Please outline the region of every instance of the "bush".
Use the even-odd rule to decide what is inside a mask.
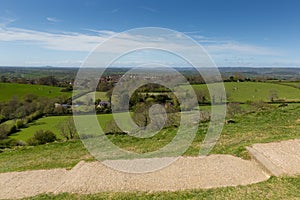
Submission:
[[[115,121],[116,120],[112,120],[108,122],[105,127],[105,132],[104,130],[105,134],[109,135],[107,134],[122,134],[123,132],[118,126]]]
[[[233,117],[240,114],[243,114],[244,112],[240,104],[238,103],[229,103],[227,106],[227,114],[229,117]]]
[[[36,132],[33,137],[28,140],[27,143],[32,146],[44,144],[48,143],[53,142],[57,139],[55,134],[52,132],[48,130],[44,131],[42,130],[40,130]]]
[[[261,100],[259,101],[255,101],[250,103],[251,107],[254,108],[255,112],[256,111],[266,110],[270,108],[270,105],[266,103]]]
[[[17,119],[15,123],[16,129],[18,129],[18,130],[26,125],[24,123],[24,120],[20,119]]]
[[[15,133],[17,130],[16,126],[13,124],[1,124],[0,127],[0,140],[2,139],[6,139],[7,137],[13,133]]]
[[[14,139],[3,139],[5,140],[0,140],[0,149],[9,148],[16,145],[15,144],[17,141]]]
[[[8,125],[4,124],[1,124],[0,127],[0,140],[6,139],[9,133],[9,129]]]

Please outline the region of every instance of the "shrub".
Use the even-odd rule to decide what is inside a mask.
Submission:
[[[255,112],[256,111],[266,110],[270,108],[270,105],[269,105],[261,100],[259,101],[250,102],[252,103],[250,104],[253,109],[254,107]]]
[[[16,126],[13,124],[1,124],[0,127],[0,140],[2,139],[6,139],[7,137],[13,133],[15,133],[17,130]]]
[[[229,117],[233,117],[240,114],[243,114],[244,112],[240,104],[238,103],[229,103],[227,106],[227,114]]]
[[[28,140],[27,143],[32,146],[44,144],[48,143],[53,142],[56,140],[56,135],[52,132],[48,130],[44,131],[42,130],[40,130],[36,132],[33,137]]]
[[[118,126],[115,121],[116,120],[112,120],[108,122],[105,127],[105,134],[120,134],[124,132],[118,127]]]
[[[9,133],[9,129],[8,125],[4,124],[1,124],[0,127],[0,140],[6,139]]]
[[[9,148],[15,145],[16,141],[15,139],[3,139],[5,140],[0,140],[0,149]]]
[[[17,119],[15,123],[16,129],[20,129],[20,128],[24,127],[25,123],[24,125],[24,120],[20,119]]]

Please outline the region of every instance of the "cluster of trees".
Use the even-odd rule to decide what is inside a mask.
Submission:
[[[53,142],[57,140],[56,136],[52,131],[48,130],[44,131],[45,130],[38,130],[34,135],[34,136],[27,141],[28,145],[33,146],[40,145]]]
[[[54,133],[52,131],[48,130],[38,130],[27,142],[28,145],[33,146],[49,143],[53,142],[58,140],[58,139]],[[61,136],[66,140],[70,140],[77,139],[79,138],[77,133],[76,128],[74,123],[73,118],[70,117],[63,121],[58,124],[57,128],[59,129],[60,133]]]
[[[44,85],[60,87],[64,87],[65,88],[61,90],[64,92],[65,91],[72,91],[73,89],[72,84],[70,84],[70,82],[72,83],[73,81],[74,80],[66,81],[59,80],[53,76],[48,76],[32,79],[25,78],[21,77],[11,77],[9,78],[5,76],[1,76],[0,78],[0,82],[6,83],[10,83],[27,84],[33,84]]]
[[[34,133],[33,137],[29,138],[26,142],[17,140],[15,139],[8,138],[9,134],[16,131],[20,128],[16,125],[22,120],[18,120],[14,123],[8,124],[1,124],[0,127],[0,149],[7,148],[9,148],[13,146],[23,146],[27,144],[27,145],[34,146],[53,142],[61,140],[50,130],[39,130]],[[58,129],[60,134],[65,140],[69,140],[78,139],[79,137],[72,117],[70,117],[65,120],[61,121],[57,126],[57,130]],[[24,125],[23,123],[21,127]]]
[[[63,104],[70,103],[71,99],[68,97],[64,95],[61,96],[56,98],[38,97],[37,95],[31,94],[27,94],[22,98],[18,98],[17,96],[13,97],[10,101],[6,102],[0,103],[0,123],[11,119],[29,119],[29,116],[37,112],[38,112],[42,115],[57,115],[64,114],[67,112],[61,107],[54,107],[55,103],[59,103]]]
[[[21,99],[14,97],[8,102],[0,103],[0,140],[4,140],[8,138],[8,136],[14,133],[34,120],[46,115],[58,115],[65,114],[69,112],[66,108],[60,106],[55,108],[55,103],[66,103],[71,100],[67,96],[63,96],[56,98],[51,98],[39,97],[35,95],[31,94],[27,94]],[[6,123],[7,120],[10,123]]]

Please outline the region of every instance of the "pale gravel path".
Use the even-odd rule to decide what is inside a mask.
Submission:
[[[262,144],[255,144],[248,149],[254,160],[245,160],[229,155],[213,155],[202,157],[181,157],[169,166],[160,170],[154,172],[141,174],[132,174],[116,171],[103,165],[99,162],[80,162],[71,170],[62,169],[42,170],[19,172],[0,173],[0,199],[10,199],[28,197],[44,193],[59,193],[63,192],[76,193],[96,193],[104,191],[172,191],[188,189],[207,188],[211,188],[228,186],[245,185],[263,181],[268,179],[270,176],[263,171],[265,170],[272,174],[277,176],[286,175],[295,175],[300,174],[300,139],[272,143]],[[135,160],[131,162],[135,167],[140,165],[141,160]],[[122,164],[122,160],[106,162]],[[161,161],[167,160],[171,158],[155,158]]]
[[[65,169],[54,169],[50,170],[39,170],[19,172],[0,173],[0,200],[5,198],[9,199],[20,198],[38,195],[42,193],[54,191],[59,185],[63,184],[63,177],[67,175],[68,171]]]
[[[261,156],[263,157],[260,162],[264,166],[269,169],[271,164],[272,166],[271,167],[276,168],[275,171],[274,175],[293,175],[300,174],[300,139],[296,139],[294,140],[290,140],[278,142],[261,144],[255,144],[251,147],[260,155],[257,156]]]
[[[213,155],[203,157],[181,157],[168,167],[155,172],[140,174],[132,174],[116,171],[105,166],[99,162],[81,162],[71,170],[59,169],[4,173],[0,174],[0,198],[20,198],[32,196],[43,193],[59,193],[63,192],[78,193],[97,193],[103,191],[172,191],[188,189],[206,188],[210,188],[228,186],[245,185],[263,181],[270,177],[254,162],[228,155]]]

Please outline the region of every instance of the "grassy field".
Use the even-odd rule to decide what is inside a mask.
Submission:
[[[71,92],[60,92],[62,88],[49,86],[39,85],[22,84],[8,83],[0,83],[0,89],[1,93],[0,98],[0,102],[7,101],[8,101],[13,98],[12,97],[16,96],[20,98],[27,94],[34,94],[38,96],[51,97],[56,97],[64,94],[70,96],[71,96]]]
[[[36,131],[41,130],[50,130],[54,133],[55,133],[58,138],[62,139],[60,135],[60,131],[58,127],[60,123],[74,116],[49,116],[51,117],[47,117],[41,118],[29,124],[27,128],[23,128],[18,132],[10,136],[10,138],[14,138],[14,139],[26,141],[33,136]],[[98,121],[101,127],[104,129],[107,123],[112,120],[113,117],[112,114],[100,114],[102,115],[97,115]],[[121,116],[124,114],[120,113],[118,114]],[[85,116],[82,116],[82,117],[84,121]]]
[[[270,101],[270,93],[273,89],[273,91],[277,91],[278,97],[280,99],[282,99],[290,101],[300,101],[300,92],[298,88],[292,87],[288,85],[283,85],[271,83],[255,82],[225,82],[224,84],[226,91],[228,95],[228,100],[231,101],[235,102],[256,101],[261,100],[266,101]],[[206,85],[193,85],[194,90],[198,90],[200,89],[206,91],[207,93],[208,94]]]
[[[296,87],[300,89],[300,82],[278,82],[279,84],[291,86]]]
[[[99,99],[101,99],[103,101],[108,101],[108,98],[106,96],[106,92],[101,92],[97,91],[95,92],[91,92],[76,99],[76,101],[82,101],[86,102],[88,99],[88,102],[91,98],[93,101],[94,102],[95,101],[94,98]]]
[[[234,117],[235,123],[230,124],[226,124],[223,129],[222,133],[215,147],[211,153],[225,153],[234,155],[245,158],[248,158],[248,155],[244,147],[256,143],[265,143],[274,141],[278,141],[296,138],[300,138],[300,104],[291,104],[288,106],[279,108],[271,109],[249,114]]]
[[[234,117],[235,123],[229,124],[225,124],[221,135],[215,147],[211,153],[225,154],[229,154],[245,158],[249,158],[247,153],[245,147],[254,143],[278,141],[296,138],[300,137],[300,104],[291,104],[289,106],[262,111]],[[71,142],[55,143],[33,147],[22,147],[11,150],[6,150],[0,154],[0,172],[9,171],[47,168],[60,167],[72,167],[83,157],[90,157],[80,140]],[[149,138],[140,139],[124,135],[109,135],[108,137],[112,142],[120,147],[131,151],[143,153],[155,150],[163,146],[173,139],[176,134],[176,128],[163,129],[159,134]],[[201,123],[194,141],[184,155],[189,156],[194,156],[198,155],[201,144],[206,132],[207,127],[207,123]],[[112,115],[99,115],[98,117],[100,124],[104,124],[111,119]],[[74,146],[74,152],[72,149],[66,150],[62,147]],[[43,156],[41,155],[51,155],[52,156]]]
[[[27,128],[23,128],[18,132],[10,136],[10,138],[26,141],[33,136],[36,131],[41,130],[50,130],[54,133],[55,133],[58,138],[61,138],[58,127],[59,123],[65,120],[71,116],[50,116],[52,117],[47,117],[41,118],[33,122],[29,123]]]
[[[17,171],[39,169],[61,168],[59,167],[68,168],[75,166],[80,160],[92,160],[92,158],[88,152],[84,147],[80,141],[72,141],[68,142],[59,142],[38,146],[32,147],[28,146],[14,149],[8,150],[0,154],[0,172]]]
[[[229,187],[210,189],[205,189],[191,190],[172,192],[132,192],[116,193],[112,192],[108,193],[90,194],[81,195],[77,194],[70,194],[66,193],[57,195],[48,194],[36,196],[37,197],[25,198],[29,200],[43,199],[48,199],[52,200],[61,199],[65,200],[70,199],[87,199],[91,200],[100,199],[120,200],[135,199],[143,200],[158,199],[160,200],[165,199],[202,199],[209,200],[213,199],[220,200],[243,199],[253,199],[257,200],[266,199],[300,199],[300,175],[295,177],[284,177],[280,178],[272,177],[268,180],[264,182],[259,183],[246,186]]]

